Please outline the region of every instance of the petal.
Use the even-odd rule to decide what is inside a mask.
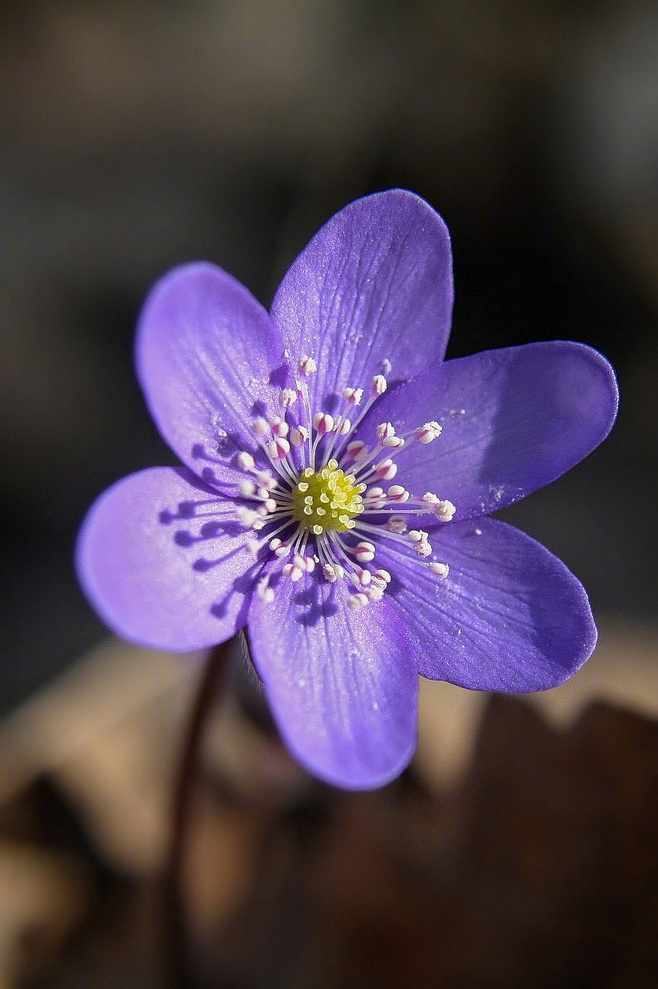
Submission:
[[[515,502],[564,473],[594,449],[610,431],[617,412],[618,394],[614,373],[608,361],[594,349],[581,344],[557,341],[489,351],[444,363],[385,396],[377,403],[360,432],[372,443],[375,422],[391,420],[399,431],[436,419],[444,428],[439,438],[425,446],[414,442],[397,456],[400,483],[418,495],[429,490],[457,505],[457,519],[482,515]]]
[[[228,504],[184,469],[155,468],[126,477],[105,492],[90,509],[80,533],[77,548],[77,568],[82,585],[99,614],[118,635],[144,645],[176,651],[194,650],[224,641],[245,624],[247,607],[245,573],[253,560],[243,548],[252,532],[244,532],[226,508]]]
[[[596,630],[585,590],[564,564],[533,539],[503,522],[484,518],[476,522],[449,523],[432,537],[436,559],[449,564],[449,577],[439,581],[423,563],[398,555],[387,564],[385,551],[380,554],[381,562],[394,575],[389,591],[406,626],[418,639],[417,668],[422,675],[476,689],[515,692],[525,692],[551,688],[567,680],[590,656],[596,642]]]
[[[330,783],[349,789],[370,789],[384,784],[397,776],[408,763],[415,748],[418,678],[409,660],[406,635],[388,602],[380,602],[352,612],[346,605],[348,590],[341,582],[331,585],[307,575],[296,584],[284,578],[277,585],[273,603],[263,603],[254,595],[249,614],[249,634],[253,656],[281,734],[295,755],[315,774]]]
[[[231,454],[239,447],[250,444],[249,423],[254,413],[265,411],[256,404],[260,400],[272,413],[277,408],[278,392],[273,385],[284,383],[281,368],[283,349],[279,334],[266,312],[242,285],[221,269],[207,263],[197,263],[174,269],[154,287],[146,302],[140,318],[136,344],[137,371],[151,412],[164,438],[183,461],[197,473],[203,451],[218,450]]]
[[[306,353],[315,359],[319,369],[309,382],[313,409],[321,409],[329,396],[341,393],[344,386],[369,387],[372,375],[382,372],[382,362],[390,361],[393,378],[407,378],[420,372],[429,362],[443,358],[449,333],[453,294],[450,240],[442,219],[423,199],[400,189],[365,197],[342,209],[317,233],[286,274],[275,297],[271,314],[282,334],[293,360]]]

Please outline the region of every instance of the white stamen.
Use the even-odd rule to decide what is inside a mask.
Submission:
[[[257,417],[252,424],[252,431],[257,437],[262,437],[268,434],[270,430],[270,426],[266,419],[262,417]]]
[[[410,494],[402,485],[392,485],[387,492],[387,497],[394,501],[405,502],[410,498]]]
[[[323,413],[321,412],[316,414],[313,420],[313,424],[319,436],[323,436],[327,433],[332,431],[334,427],[334,420],[332,415],[328,413]]]
[[[286,437],[289,431],[288,423],[280,417],[275,417],[270,422],[272,434],[276,437]]]
[[[450,500],[441,500],[433,506],[433,513],[440,522],[448,522],[452,520],[456,512],[456,507]]]
[[[392,480],[396,475],[398,471],[398,466],[389,458],[376,465],[374,475],[377,480]]]
[[[283,573],[293,582],[298,582],[302,578],[303,574],[303,570],[292,563],[289,563],[283,566]]]
[[[294,447],[301,447],[309,438],[309,432],[307,428],[301,425],[292,429],[290,436],[290,441]]]
[[[357,406],[360,404],[363,396],[363,389],[357,388],[345,387],[342,394],[344,399],[349,402],[350,405]]]
[[[237,463],[238,467],[242,470],[249,471],[253,469],[255,462],[253,456],[247,452],[243,451],[238,455],[237,459]]]
[[[429,443],[438,438],[442,431],[442,427],[437,421],[430,421],[425,423],[422,427],[417,428],[414,432],[414,437],[422,443],[425,444]]]
[[[353,548],[352,553],[359,562],[363,563],[372,561],[374,559],[376,548],[374,544],[366,541],[362,541]]]
[[[403,516],[393,516],[386,522],[385,528],[392,532],[400,534],[405,533],[407,529],[407,523]]]
[[[425,558],[431,555],[433,551],[432,547],[427,541],[423,541],[414,545],[414,550],[417,556],[421,558]]]
[[[255,475],[256,479],[259,484],[270,492],[274,491],[278,486],[278,482],[270,472],[266,470],[260,470]]]
[[[333,583],[337,580],[343,578],[345,574],[344,568],[339,563],[326,563],[323,567],[323,575],[328,582]]]
[[[449,573],[449,568],[448,564],[439,562],[430,562],[428,565],[430,569],[435,575],[441,579],[445,579]]]
[[[391,574],[387,570],[383,569],[378,569],[373,575],[373,579],[376,578],[380,581],[387,585],[391,580]]]
[[[253,496],[256,492],[256,486],[253,481],[248,480],[244,480],[239,483],[238,488],[239,492],[242,497],[249,497]]]
[[[285,459],[290,449],[290,443],[283,437],[277,437],[268,444],[268,450],[270,457],[274,460],[281,460]]]
[[[395,429],[390,422],[382,422],[376,428],[376,434],[381,443],[388,438],[394,437],[396,433]]]
[[[281,390],[280,397],[280,403],[282,407],[286,408],[290,406],[296,402],[298,397],[296,391],[290,388],[286,388]]]
[[[368,597],[364,592],[359,592],[349,596],[346,603],[351,610],[356,610],[367,605],[369,601]]]
[[[269,585],[269,577],[266,576],[261,578],[257,582],[256,589],[257,597],[262,601],[266,603],[271,603],[274,599],[274,590]]]
[[[381,396],[387,389],[387,381],[383,374],[377,374],[372,378],[371,387],[371,396],[376,397]]]
[[[300,360],[299,365],[299,372],[301,376],[306,377],[317,371],[317,365],[315,360],[311,357],[307,355],[303,355]]]
[[[347,459],[354,460],[360,460],[367,448],[365,442],[360,440],[356,440],[349,443],[346,448]]]

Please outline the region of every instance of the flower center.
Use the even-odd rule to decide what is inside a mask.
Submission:
[[[330,459],[322,469],[315,471],[310,467],[304,469],[299,480],[292,490],[293,512],[294,519],[316,536],[326,531],[344,532],[355,527],[354,517],[364,511],[361,494],[366,488],[366,484],[357,484],[354,474],[345,474],[335,459]]]

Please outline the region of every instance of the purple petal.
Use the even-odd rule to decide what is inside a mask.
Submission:
[[[279,334],[266,312],[242,285],[219,268],[207,263],[197,263],[175,269],[159,282],[148,297],[140,318],[136,346],[137,371],[151,412],[164,438],[183,461],[198,474],[202,456],[218,449],[230,453],[251,442],[248,427],[254,413],[263,413],[254,403],[260,399],[272,413],[277,409],[278,392],[272,385],[283,383],[276,378],[283,360],[283,349]]]
[[[399,431],[436,419],[444,428],[439,438],[425,446],[415,442],[397,456],[399,482],[419,496],[429,490],[457,505],[457,519],[482,515],[515,502],[561,475],[593,450],[607,436],[616,416],[618,396],[614,372],[605,357],[583,344],[556,341],[483,352],[435,367],[380,399],[361,432],[372,442],[375,422],[391,420]]]
[[[252,533],[243,531],[213,492],[183,469],[155,468],[125,477],[102,495],[90,509],[80,533],[77,549],[77,568],[82,585],[99,614],[118,635],[144,645],[177,651],[188,651],[224,641],[245,624],[249,587],[243,576],[253,560],[244,549],[244,542]]]
[[[379,558],[394,576],[389,591],[407,629],[418,638],[417,667],[422,675],[475,689],[514,692],[527,692],[553,687],[567,680],[589,657],[596,643],[596,631],[585,589],[561,561],[525,534],[500,521],[485,518],[474,522],[449,523],[431,537],[436,559],[449,564],[450,572],[445,580],[436,579],[426,564],[383,551]]]
[[[273,603],[263,603],[254,595],[249,614],[249,632],[253,656],[281,734],[293,752],[315,774],[333,784],[349,789],[368,789],[382,785],[396,777],[407,764],[415,748],[418,680],[409,660],[407,638],[388,601],[372,604],[355,612],[346,607],[347,589],[340,583],[332,585],[314,579],[315,574],[296,583],[284,578],[277,584]]]
[[[318,371],[309,382],[314,409],[320,409],[328,396],[339,394],[345,386],[369,388],[372,376],[382,371],[382,361],[390,361],[392,379],[407,378],[420,372],[429,362],[442,359],[448,338],[452,304],[452,272],[449,236],[441,217],[423,200],[407,191],[395,190],[357,200],[336,214],[315,236],[286,273],[272,305],[272,320],[279,326],[293,360],[306,353],[317,361]]]

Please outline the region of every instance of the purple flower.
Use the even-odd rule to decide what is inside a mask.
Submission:
[[[484,690],[523,692],[553,687],[571,676],[592,653],[597,634],[584,588],[559,560],[521,531],[486,516],[552,481],[587,455],[608,433],[616,415],[617,393],[613,370],[601,355],[585,345],[559,341],[495,350],[443,363],[453,301],[449,236],[440,217],[419,197],[397,189],[349,204],[322,228],[285,274],[269,315],[240,283],[210,263],[178,267],[155,286],[140,317],[136,349],[137,369],[153,418],[185,467],[148,469],[121,480],[98,499],[84,523],[78,546],[79,576],[94,606],[118,634],[141,644],[182,651],[215,645],[247,626],[251,653],[282,736],[296,756],[321,778],[347,788],[372,788],[393,779],[407,764],[415,747],[418,674]]]

